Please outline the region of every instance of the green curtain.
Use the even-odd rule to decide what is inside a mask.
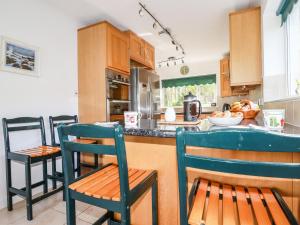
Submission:
[[[290,13],[292,12],[294,4],[295,4],[299,1],[297,0],[282,0],[282,1],[276,13],[278,15],[276,16],[281,16],[282,22],[282,26],[285,23]]]
[[[186,86],[201,85],[216,83],[216,74],[212,74],[212,75],[199,76],[183,78],[174,79],[162,80],[162,87],[165,88],[182,86]]]

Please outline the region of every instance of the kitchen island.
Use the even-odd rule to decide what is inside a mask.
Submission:
[[[128,164],[129,168],[150,169],[158,170],[158,195],[159,225],[179,225],[179,211],[178,188],[176,148],[176,140],[175,138],[177,126],[169,125],[159,125],[157,121],[153,120],[141,120],[138,126],[134,128],[124,127],[126,149]],[[190,187],[195,177],[200,177],[220,182],[237,185],[256,186],[268,187],[270,186],[278,188],[283,194],[287,203],[293,211],[297,219],[300,220],[300,206],[299,202],[300,192],[300,183],[296,181],[284,179],[275,179],[258,177],[254,178],[243,176],[223,174],[214,172],[214,173],[191,169],[188,172],[188,181]],[[300,162],[300,154],[291,153],[249,152],[216,149],[212,150],[203,148],[188,148],[187,151],[196,155],[201,155],[219,158],[230,158],[255,161],[286,162]],[[151,224],[151,193],[149,190],[132,208],[132,224],[142,225]],[[242,121],[242,125],[236,126],[239,129],[244,129],[250,126],[253,129],[260,128],[262,119],[256,120],[246,120]],[[300,129],[286,124],[283,135],[300,135]],[[102,158],[102,163],[112,162],[116,162],[114,157],[106,156]],[[193,131],[200,131],[202,126],[188,126],[184,128]],[[211,127],[210,130],[217,129],[227,129],[223,127]],[[103,143],[109,143],[104,140]]]

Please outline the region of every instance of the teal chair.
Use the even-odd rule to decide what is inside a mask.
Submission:
[[[152,225],[158,225],[157,214],[157,172],[148,170],[128,169],[126,155],[123,131],[121,126],[116,126],[111,128],[94,125],[80,124],[75,124],[66,126],[59,126],[58,129],[63,159],[63,168],[66,192],[67,225],[76,225],[75,212],[75,200],[81,201],[92,205],[107,209],[107,212],[94,223],[101,224],[107,221],[109,225],[119,224],[126,225],[130,225],[130,208],[138,199],[144,193],[152,187]],[[72,156],[74,152],[89,153],[105,155],[116,155],[117,159],[118,165],[113,164],[109,164],[80,177],[76,179],[73,172],[73,165]],[[73,136],[83,138],[110,139],[114,142],[114,145],[93,144],[88,144],[69,141],[69,136]],[[113,216],[114,212],[121,214],[121,221],[114,220]]]
[[[215,148],[227,150],[269,152],[274,152],[274,154],[281,152],[300,152],[300,137],[289,136],[250,129],[223,129],[205,132],[193,132],[178,128],[176,134],[177,155],[178,163],[179,191],[180,203],[180,225],[188,225],[201,224],[212,225],[216,224],[230,225],[247,224],[270,225],[275,224],[277,225],[298,224],[295,218],[280,194],[278,190],[271,188],[266,188],[235,186],[230,185],[199,178],[195,179],[188,198],[187,197],[187,168],[192,168],[225,173],[276,178],[300,179],[300,163],[259,162],[229,159],[223,159],[192,155],[186,152],[186,147],[201,147],[208,148],[207,151],[214,151]]]

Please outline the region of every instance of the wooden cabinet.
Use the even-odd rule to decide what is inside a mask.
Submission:
[[[129,74],[130,72],[129,49],[129,41],[128,36],[111,25],[107,24],[107,67],[124,73]]]
[[[221,97],[226,97],[244,95],[248,95],[249,93],[249,87],[245,86],[236,86],[232,87],[230,84],[230,75],[231,77],[230,70],[230,60],[229,58],[225,58],[221,60],[220,61],[220,91]]]
[[[144,64],[145,60],[145,42],[135,34],[134,33],[129,31],[130,49],[130,59],[131,59],[142,64]]]
[[[230,62],[229,58],[225,58],[220,61],[220,83],[221,93],[221,97],[227,97],[232,95],[230,83],[230,69],[229,64],[230,66]]]
[[[130,75],[129,40],[127,35],[105,21],[79,29],[78,32],[78,92],[79,116],[80,122],[87,123],[91,123],[108,120],[106,113],[107,112],[106,75],[105,71],[108,68],[125,75]],[[119,90],[121,98],[128,99],[128,86]]]
[[[145,65],[151,69],[155,69],[155,52],[154,47],[147,42],[145,40]]]
[[[261,45],[261,11],[260,7],[253,8],[244,10],[237,12],[231,13],[229,17],[230,23],[230,82],[231,86],[254,85],[258,85],[262,83],[262,68]]]
[[[139,64],[146,67],[146,68],[154,70],[155,68],[155,50],[153,46],[141,38],[131,31],[126,32],[128,36],[130,41],[129,40],[130,46],[129,45],[130,52],[130,59]]]

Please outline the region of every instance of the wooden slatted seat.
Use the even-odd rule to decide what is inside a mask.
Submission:
[[[25,155],[27,155],[34,158],[35,157],[39,157],[43,156],[50,155],[60,152],[60,148],[59,147],[45,146],[39,146],[39,147],[28,149],[17,151],[13,153],[15,153]]]
[[[288,225],[290,224],[275,195],[274,196],[274,191],[269,188],[264,188],[260,189],[252,187],[233,186],[210,181],[203,179],[196,179],[194,185],[196,188],[194,193],[192,206],[188,221],[190,225],[217,225],[221,224],[226,225],[242,225],[247,224],[270,225],[274,224],[283,225]]]
[[[98,141],[91,139],[77,139],[79,138],[75,139],[74,138],[73,142],[85,144],[94,144]]]
[[[120,201],[120,188],[118,166],[116,165],[111,165],[91,175],[69,185],[69,188],[77,192],[100,199],[101,198],[109,200]],[[130,190],[134,189],[137,185],[147,178],[150,174],[155,171],[148,170],[128,169],[129,186]]]

